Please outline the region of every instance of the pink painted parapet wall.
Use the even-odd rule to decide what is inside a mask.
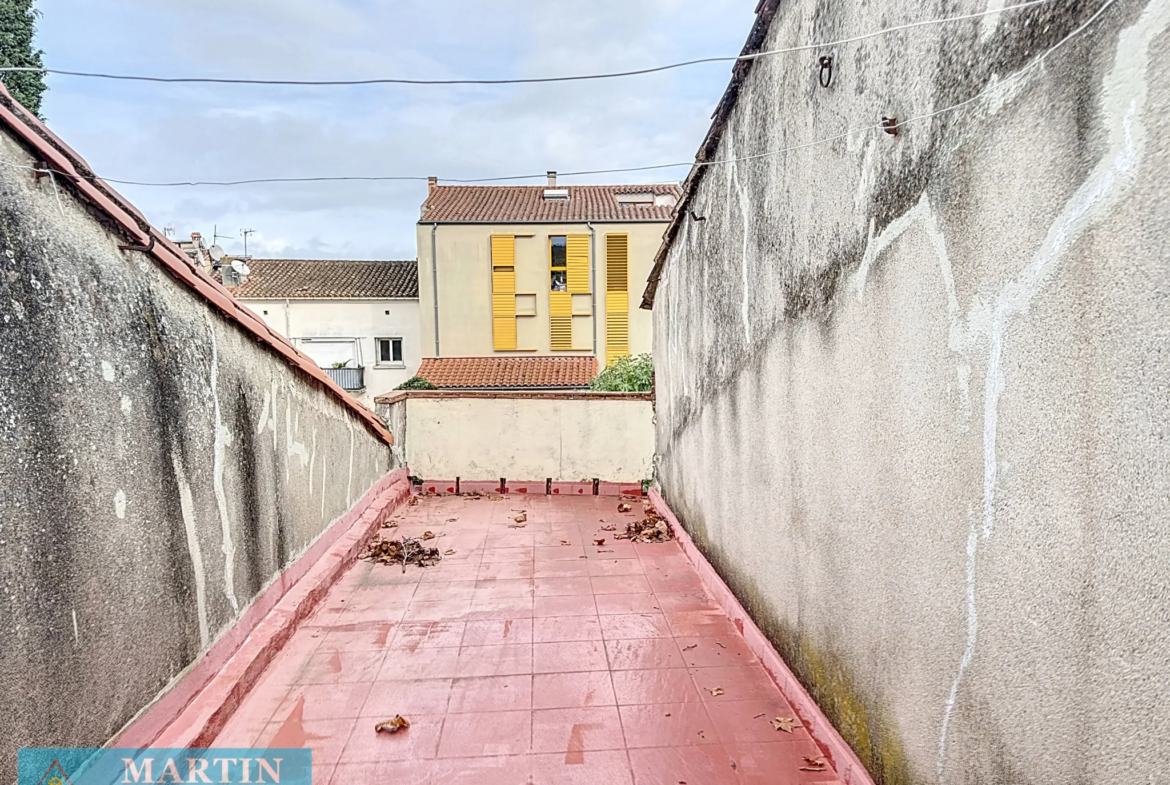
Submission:
[[[206,650],[191,668],[116,738],[114,747],[199,747],[211,742],[270,661],[343,572],[357,559],[365,542],[411,493],[407,470],[398,468],[377,482],[348,512],[339,518],[244,611],[234,625]]]
[[[666,503],[657,488],[651,488],[649,494],[650,501],[654,508],[671,526],[680,545],[714,601],[741,632],[746,643],[778,686],[783,696],[791,705],[810,735],[846,785],[875,785],[872,778],[852,749],[839,734],[763,633],[754,622],[718,573],[694,543]]]

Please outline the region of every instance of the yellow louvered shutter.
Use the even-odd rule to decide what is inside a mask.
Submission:
[[[555,351],[567,351],[573,349],[572,338],[572,309],[571,292],[550,292],[550,339],[551,349]]]
[[[516,350],[517,340],[515,294],[515,237],[508,235],[491,235],[493,349],[497,351]]]
[[[608,234],[606,241],[606,366],[611,365],[621,357],[629,355],[629,343],[628,234]]]
[[[566,244],[567,290],[571,294],[590,294],[589,245],[589,234],[567,235]]]

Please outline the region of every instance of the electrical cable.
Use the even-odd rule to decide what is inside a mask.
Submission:
[[[764,152],[732,158],[703,161],[688,161],[645,166],[560,172],[559,176],[565,177],[637,172],[682,167],[706,167],[752,161],[825,144],[859,134],[886,129],[881,123],[851,129],[813,141]],[[897,128],[951,112],[976,102],[1020,78],[1043,63],[1049,56],[1086,30],[1118,0],[1106,0],[1103,4],[1084,22],[1025,66],[1001,80],[991,84],[970,98],[937,110],[898,121]],[[108,183],[148,187],[225,186],[266,183],[363,181],[375,182],[388,181],[425,181],[430,178],[415,176],[322,176],[312,177],[259,178],[233,181],[154,182],[99,178]],[[445,179],[440,182],[462,184],[470,184],[543,178],[545,174],[532,174],[501,177],[466,179]],[[81,179],[76,175],[57,170],[0,162],[4,166],[44,173],[52,173],[73,179]]]
[[[353,86],[387,84],[416,85],[423,86],[532,84],[600,80],[652,74],[696,65],[712,63],[749,61],[772,56],[835,47],[905,30],[931,25],[964,21],[1053,2],[1056,0],[1029,0],[1018,4],[958,16],[908,23],[839,40],[764,51],[746,55],[700,58],[647,68],[615,72],[547,77],[484,79],[423,79],[383,78],[340,80],[297,80],[200,77],[166,77],[79,71],[32,67],[0,67],[0,72],[33,72],[65,76],[139,82],[288,86]]]

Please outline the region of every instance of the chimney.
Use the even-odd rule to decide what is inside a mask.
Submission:
[[[201,234],[198,232],[191,232],[191,240],[193,241],[197,241],[201,238]]]
[[[432,191],[437,187],[438,183],[438,178],[435,176],[429,176],[428,179],[428,192]]]
[[[555,188],[557,185],[557,171],[547,171],[547,188]]]

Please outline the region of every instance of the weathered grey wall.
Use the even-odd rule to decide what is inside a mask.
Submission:
[[[990,95],[958,111],[908,125],[898,137],[869,132],[775,156],[710,168],[692,209],[707,221],[684,223],[654,303],[659,477],[666,499],[880,781],[968,783],[1155,782],[1170,765],[1170,382],[1170,2],[1116,0],[1091,26],[1018,78],[1009,78],[1088,19],[1101,2],[1054,3],[980,21],[922,28],[838,48],[834,86],[817,87],[816,52],[761,59],[748,79],[716,158],[732,158],[799,145],[896,116],[902,119],[943,109],[998,83]],[[795,0],[781,4],[764,49],[842,38],[899,23],[982,9],[979,4],[900,0],[875,5]]]
[[[49,177],[39,180],[9,165],[33,162],[9,137],[1,135],[0,198],[0,705],[0,779],[13,781],[17,746],[101,745],[216,639],[266,583],[388,470],[389,450],[350,409],[215,311],[141,253],[118,251],[125,240],[108,232],[62,188],[59,203]]]

